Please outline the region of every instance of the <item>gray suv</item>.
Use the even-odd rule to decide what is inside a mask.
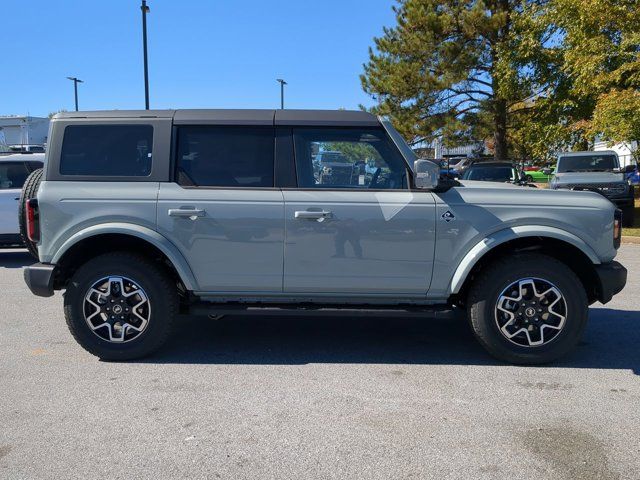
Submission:
[[[40,262],[24,269],[25,281],[34,294],[47,297],[64,288],[64,312],[71,333],[86,350],[106,360],[134,359],[154,352],[171,336],[183,313],[216,316],[228,314],[339,314],[445,316],[465,312],[478,341],[496,358],[515,363],[532,364],[552,361],[575,347],[585,328],[590,303],[608,301],[626,285],[626,270],[614,260],[620,240],[619,212],[606,198],[593,192],[547,191],[500,183],[440,179],[438,164],[418,159],[388,121],[360,111],[235,110],[63,112],[52,119],[44,173],[34,198],[25,198],[28,236],[38,251]],[[341,162],[354,164],[349,175],[317,175],[324,152],[340,152]]]
[[[555,173],[550,182],[550,189],[566,189],[582,191],[588,190],[600,193],[622,210],[622,218],[623,226],[634,226],[634,188],[626,178],[626,174],[634,171],[633,165],[621,169],[617,153],[613,151],[586,151],[559,154]]]

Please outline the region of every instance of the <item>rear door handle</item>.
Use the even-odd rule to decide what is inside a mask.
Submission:
[[[330,218],[333,216],[332,212],[323,210],[321,211],[310,211],[295,211],[294,217],[297,219],[321,219]]]
[[[168,209],[168,215],[174,217],[185,217],[194,219],[197,217],[203,217],[205,214],[205,210],[201,209],[188,208],[181,208],[177,209]]]

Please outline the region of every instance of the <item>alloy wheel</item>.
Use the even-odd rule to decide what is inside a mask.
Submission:
[[[567,314],[567,306],[564,296],[556,286],[547,280],[536,278],[524,278],[514,282],[502,291],[498,298],[495,309],[495,318],[498,328],[504,337],[516,345],[527,347],[535,347],[547,344],[557,337],[565,325]]]
[[[121,276],[110,276],[102,278],[94,283],[85,295],[83,308],[85,321],[93,333],[105,341],[116,343],[124,343],[135,339],[147,328],[151,313],[151,307],[148,296],[138,283],[128,278]]]

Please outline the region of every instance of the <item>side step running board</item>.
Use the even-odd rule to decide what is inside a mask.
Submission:
[[[354,305],[345,306],[331,305],[294,305],[260,304],[238,304],[198,302],[189,306],[189,314],[194,315],[214,316],[231,315],[303,316],[349,316],[354,317],[383,316],[394,317],[392,316],[435,318],[452,318],[461,314],[459,309],[448,306],[410,306],[376,307],[369,305],[358,306]]]

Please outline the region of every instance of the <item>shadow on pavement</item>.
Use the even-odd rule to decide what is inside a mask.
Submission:
[[[4,250],[0,249],[0,268],[21,268],[36,263],[36,260],[31,256],[27,250],[17,250],[19,249]]]
[[[151,363],[266,364],[348,363],[409,364],[447,364],[498,365],[503,364],[490,357],[476,341],[463,318],[450,319],[314,317],[228,317],[218,320],[199,318],[186,318],[179,325],[179,331],[170,344],[158,354],[145,361]],[[640,312],[598,308],[590,310],[590,321],[583,341],[569,357],[548,367],[577,368],[628,369],[640,374]]]

